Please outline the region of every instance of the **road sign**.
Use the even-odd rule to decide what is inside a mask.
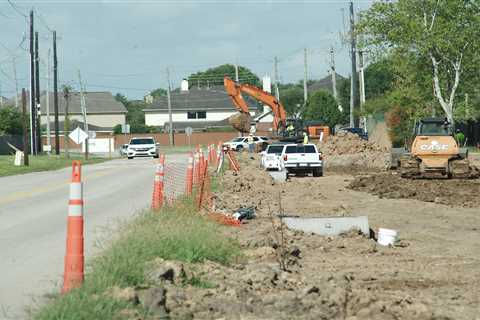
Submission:
[[[193,132],[193,129],[190,127],[186,127],[185,130],[185,132],[187,136],[191,136]]]
[[[122,133],[127,134],[131,133],[130,132],[130,125],[128,124],[122,124]]]
[[[76,129],[69,134],[69,138],[75,142],[76,144],[80,144],[84,142],[88,137],[88,136],[83,130],[78,127]]]

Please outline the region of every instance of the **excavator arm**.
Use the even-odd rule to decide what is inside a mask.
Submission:
[[[275,131],[285,128],[286,124],[286,113],[284,107],[276,98],[276,97],[252,85],[246,84],[238,84],[226,76],[224,78],[224,85],[227,93],[232,99],[234,106],[242,113],[249,113],[249,109],[247,104],[241,95],[244,93],[252,97],[270,107],[274,116],[273,127]]]

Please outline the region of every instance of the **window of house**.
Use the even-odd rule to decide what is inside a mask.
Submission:
[[[187,119],[206,119],[206,111],[190,111],[192,112],[187,112]]]

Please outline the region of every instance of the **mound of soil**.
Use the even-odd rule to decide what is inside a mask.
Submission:
[[[344,133],[329,137],[325,143],[318,145],[326,160],[324,165],[328,168],[342,168],[348,171],[371,169],[385,169],[388,167],[389,159],[389,155],[387,149],[376,144],[362,139],[357,135],[349,133]]]
[[[350,189],[362,191],[377,195],[381,197],[394,199],[403,198],[415,199],[427,202],[432,202],[454,206],[473,207],[480,207],[480,180],[462,180],[418,179],[414,180],[402,178],[395,174],[389,173],[380,173],[380,174],[357,176],[349,185]]]

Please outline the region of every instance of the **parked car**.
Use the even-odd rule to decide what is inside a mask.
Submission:
[[[247,140],[248,136],[243,136],[245,137],[240,137],[234,138],[229,141],[224,142],[223,145],[233,150],[238,151],[248,150],[248,144]],[[268,139],[267,137],[259,136],[253,136],[254,143],[257,144],[261,144],[262,146],[262,150],[264,150],[268,144]]]
[[[349,132],[357,135],[361,138],[365,140],[368,140],[368,134],[363,128],[355,127],[346,127],[344,128],[340,128],[336,133],[336,134],[344,132]]]
[[[132,159],[135,157],[150,157],[159,158],[159,144],[155,142],[154,137],[143,137],[141,138],[132,138],[128,145],[127,151],[127,155],[128,159]]]
[[[271,169],[275,169],[279,171],[283,170],[281,158],[281,156],[286,145],[282,144],[270,144],[272,145],[268,145],[265,151],[262,151],[261,166],[262,167],[267,170]]]
[[[128,144],[124,144],[120,147],[120,151],[119,151],[121,156],[126,156],[128,152],[127,150],[129,145]]]
[[[282,165],[287,171],[287,179],[289,174],[306,174],[311,173],[315,177],[323,176],[323,158],[321,153],[317,149],[316,145],[312,144],[286,144],[283,150],[281,158]]]

